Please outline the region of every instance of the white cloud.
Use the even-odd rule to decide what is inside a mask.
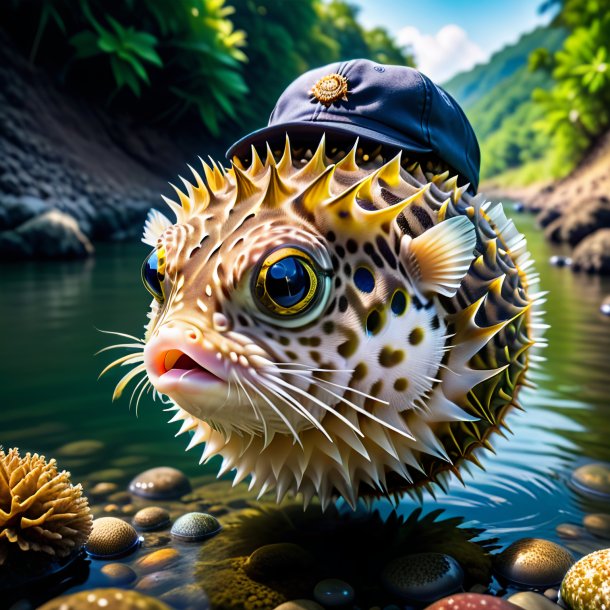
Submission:
[[[474,42],[468,38],[466,31],[457,25],[453,24],[444,25],[435,35],[425,34],[413,26],[404,27],[397,33],[397,39],[400,44],[409,45],[414,53],[418,69],[438,83],[442,83],[457,73],[472,68],[476,63],[480,63],[488,59],[488,55]]]

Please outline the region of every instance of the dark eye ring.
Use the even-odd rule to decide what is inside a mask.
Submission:
[[[320,290],[322,275],[312,257],[303,250],[292,247],[285,247],[273,251],[266,256],[255,274],[254,295],[260,306],[269,312],[279,317],[294,316],[303,313],[315,302]]]
[[[163,287],[163,282],[165,275],[165,268],[166,264],[165,251],[163,247],[159,247],[154,250],[145,260],[142,266],[141,275],[144,285],[151,295],[159,302],[163,302],[165,298]]]

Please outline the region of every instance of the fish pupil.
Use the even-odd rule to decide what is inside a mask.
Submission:
[[[276,262],[269,267],[265,281],[265,287],[268,294],[276,303],[282,307],[289,308],[299,303],[308,294],[310,287],[310,279],[303,263],[296,257],[290,256]]]
[[[159,278],[159,262],[157,253],[155,250],[145,261],[142,272],[142,276],[145,283],[150,292],[159,299],[163,298],[162,290]]]

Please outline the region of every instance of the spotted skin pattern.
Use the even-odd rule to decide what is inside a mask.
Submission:
[[[268,152],[264,163],[254,147],[248,160],[234,160],[230,168],[202,162],[205,179],[193,168],[194,185],[183,179],[184,190],[176,189],[178,201],[166,200],[177,220],[173,223],[156,211],[148,217],[143,241],[156,249],[164,264],[160,280],[164,298],[153,301],[144,339],[119,363],[136,365],[118,384],[115,397],[140,373],[132,398],[151,387],[169,403],[172,421],[182,421],[179,433],[191,431],[189,448],[204,443],[202,463],[216,455],[222,456],[221,474],[233,470],[237,482],[249,477],[250,487],[262,493],[274,490],[278,501],[288,492],[301,495],[305,504],[317,495],[324,507],[338,495],[354,506],[359,496],[386,495],[407,491],[417,495],[434,483],[444,486],[447,477],[469,462],[477,463],[476,450],[490,446],[491,435],[502,430],[506,413],[517,404],[516,393],[535,357],[530,348],[541,341],[540,300],[524,238],[505,215],[502,206],[468,194],[448,172],[431,171],[399,155],[366,154],[357,139],[350,151],[327,150],[324,136],[314,153],[293,147],[287,135],[284,151]],[[323,287],[317,300],[301,315],[278,317],[262,310],[252,288],[258,268],[269,252],[284,248],[299,248],[314,260]],[[191,364],[180,369],[185,355]]]

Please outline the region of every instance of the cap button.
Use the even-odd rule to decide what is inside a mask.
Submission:
[[[348,87],[348,80],[343,76],[336,73],[332,73],[321,78],[312,87],[309,92],[313,97],[321,103],[327,106],[338,100],[347,101]]]

